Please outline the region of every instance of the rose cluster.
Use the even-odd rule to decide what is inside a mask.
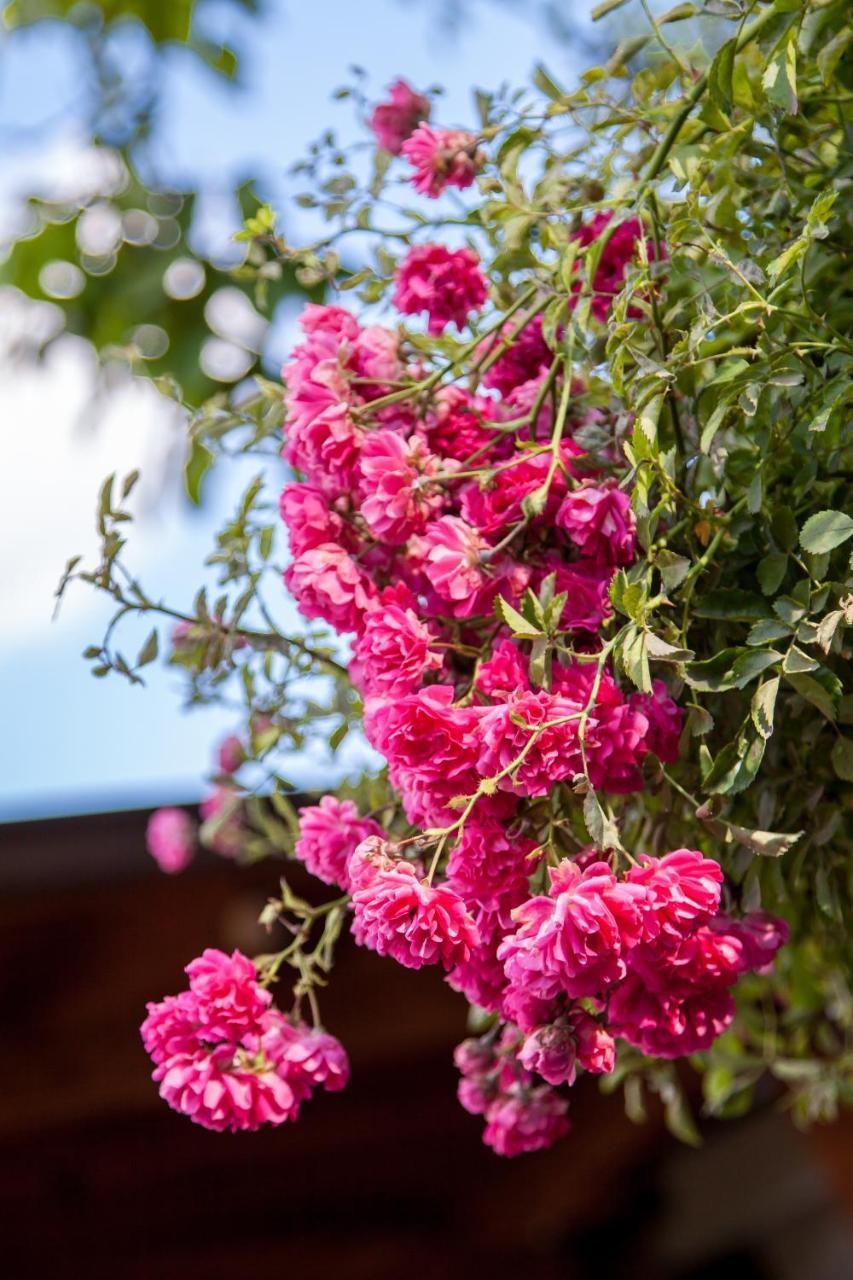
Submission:
[[[236,951],[230,956],[210,948],[188,966],[189,989],[147,1006],[148,1014],[141,1029],[144,1046],[155,1064],[154,1079],[160,1083],[160,1095],[170,1106],[205,1128],[222,1131],[254,1130],[264,1124],[277,1125],[296,1118],[301,1105],[318,1086],[334,1092],[345,1087],[349,1076],[348,1060],[341,1043],[321,1029],[290,1021],[272,1006],[271,994],[260,985],[254,963]]]
[[[402,316],[422,316],[429,336],[473,326],[460,357],[425,361],[426,341],[410,339],[402,328],[365,324],[339,305],[308,305],[301,318],[302,337],[285,367],[285,458],[296,475],[280,495],[291,555],[284,582],[305,618],[322,621],[349,641],[351,679],[363,699],[365,737],[384,758],[399,804],[392,835],[350,801],[328,796],[301,811],[295,854],[313,875],[345,893],[355,942],[410,968],[441,964],[451,986],[492,1018],[488,1034],[457,1048],[462,1106],[486,1119],[485,1142],[505,1156],[544,1147],[567,1131],[567,1099],[559,1091],[583,1072],[612,1072],[620,1039],[652,1056],[671,1058],[707,1049],[733,1019],[733,987],[745,971],[764,971],[787,936],[785,923],[757,912],[736,918],[721,910],[722,870],[699,851],[680,849],[659,857],[583,848],[570,821],[584,797],[631,795],[657,767],[677,760],[684,716],[661,679],[643,693],[623,686],[606,642],[613,577],[636,559],[637,529],[611,401],[566,372],[557,332],[542,319],[553,297],[531,286],[508,315],[489,307],[489,282],[474,248],[425,243],[413,246],[397,268],[393,304]],[[301,1100],[306,1062],[335,1057],[324,1034],[295,1027],[274,1011],[252,973],[236,978],[240,1015],[221,1019],[196,971],[190,966],[190,992],[152,1008],[143,1032],[167,1101],[216,1128],[290,1119]],[[371,120],[382,148],[410,163],[415,190],[434,199],[447,187],[468,188],[486,162],[475,134],[427,124],[430,103],[399,80]],[[606,319],[633,260],[665,257],[636,218],[620,222],[600,213],[572,232],[581,250],[600,239],[589,308],[593,324]],[[238,833],[226,781],[212,812],[223,847]],[[181,822],[161,817],[153,834],[166,850],[186,835]],[[563,297],[563,324],[582,295],[581,272]],[[339,1087],[347,1072],[322,1066],[310,1081]]]

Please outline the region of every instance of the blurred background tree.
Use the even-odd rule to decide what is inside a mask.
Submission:
[[[22,39],[34,23],[61,23],[72,35],[69,54],[82,60],[79,111],[92,151],[86,175],[75,192],[58,199],[38,193],[26,196],[6,259],[0,265],[0,282],[62,311],[34,343],[36,352],[65,331],[88,338],[104,360],[156,378],[170,373],[170,391],[188,405],[196,405],[218,389],[238,382],[259,366],[265,323],[253,308],[256,301],[271,310],[284,295],[300,289],[287,267],[264,273],[262,301],[255,280],[244,281],[239,270],[244,250],[238,248],[231,258],[204,255],[194,246],[193,229],[199,189],[172,189],[162,181],[152,141],[160,124],[164,65],[173,55],[198,60],[237,94],[241,86],[239,49],[217,35],[233,26],[228,9],[251,19],[262,15],[258,0],[107,0],[75,4],[69,0],[14,0],[2,11],[7,40]],[[253,214],[260,205],[252,175],[235,192],[241,220]]]

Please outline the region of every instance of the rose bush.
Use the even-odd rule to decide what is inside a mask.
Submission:
[[[189,991],[150,1007],[143,1034],[169,1105],[216,1129],[290,1120],[315,1084],[338,1089],[348,1077],[344,1050],[321,1029],[318,997],[341,933],[409,968],[437,964],[470,1004],[473,1036],[457,1048],[462,1106],[485,1119],[485,1142],[507,1156],[549,1144],[568,1130],[566,1087],[584,1070],[624,1089],[633,1115],[646,1087],[661,1095],[673,1130],[694,1136],[671,1060],[689,1056],[702,1073],[709,1112],[738,1113],[767,1072],[789,1091],[798,1118],[827,1117],[850,1095],[849,836],[853,701],[844,688],[853,610],[849,569],[853,443],[846,427],[851,357],[844,271],[851,240],[840,197],[850,176],[842,134],[851,90],[843,0],[714,1],[716,54],[676,48],[668,32],[699,7],[679,4],[567,90],[539,67],[531,93],[477,94],[478,121],[440,124],[438,106],[400,80],[369,115],[378,148],[368,174],[328,136],[299,169],[330,232],[305,249],[289,246],[266,209],[241,232],[259,289],[285,267],[335,296],[307,307],[284,376],[191,419],[188,487],[237,450],[261,454],[265,465],[210,555],[222,589],[182,611],[157,603],[124,565],[130,478],[100,494],[101,564],[66,571],[115,597],[118,619],[159,613],[172,621],[168,661],[185,671],[192,701],[216,699],[235,681],[245,697],[245,727],[222,746],[199,838],[226,857],[294,857],[341,894],[309,905],[283,884],[261,918],[285,943],[254,962],[210,952],[189,966]],[[324,736],[334,751],[357,724],[387,766],[296,812],[281,761],[288,750]],[[151,851],[169,872],[189,860],[194,828],[172,811],[151,822]],[[115,628],[87,653],[98,676],[114,670],[134,681],[160,649],[156,628],[133,664],[116,648]],[[290,542],[284,581],[307,623],[296,635],[276,626],[278,508]],[[293,1003],[269,993],[293,969]],[[290,474],[278,496],[280,435]]]

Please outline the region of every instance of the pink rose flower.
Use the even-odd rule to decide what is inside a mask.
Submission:
[[[342,547],[334,543],[325,543],[303,553],[289,565],[284,574],[285,585],[294,597],[303,616],[310,619],[319,618],[328,623],[338,632],[360,631],[364,614],[375,596],[375,589],[370,579]]]
[[[494,914],[506,928],[512,928],[511,911],[529,897],[529,876],[535,869],[541,854],[534,858],[530,857],[537,848],[536,842],[525,836],[509,837],[506,825],[494,819],[473,816],[466,824],[448,860],[447,883],[460,895],[478,922],[481,914],[487,917]]]
[[[258,985],[256,967],[252,961],[236,950],[229,956],[219,950],[208,948],[186,967],[190,991],[197,997],[199,1022],[209,1033],[211,1039],[239,1039],[245,1030],[259,1030],[263,1016],[273,1001],[270,993]]]
[[[506,938],[499,951],[509,983],[541,999],[552,999],[562,992],[573,998],[600,995],[626,976],[626,953],[639,941],[642,929],[640,903],[645,893],[641,887],[618,881],[605,863],[595,863],[583,871],[566,858],[550,871],[551,885],[549,896],[533,897],[513,912],[517,930]]]
[[[440,506],[442,500],[434,485],[429,485],[430,477],[439,471],[438,463],[430,454],[422,438],[413,435],[408,441],[392,430],[384,429],[369,433],[364,440],[359,463],[363,498],[359,509],[374,538],[398,546],[423,529],[430,513]]]
[[[430,522],[422,536],[413,538],[409,548],[410,553],[439,597],[455,604],[462,604],[479,597],[485,584],[483,555],[490,549],[476,529],[457,516],[445,516]]]
[[[723,873],[719,864],[694,850],[678,849],[658,858],[641,855],[636,866],[632,867],[626,877],[628,882],[642,886],[646,895],[642,909],[643,915],[644,937],[648,940],[657,940],[660,947],[677,945],[714,916],[719,908]]]
[[[531,456],[522,450],[515,454],[514,465],[503,465],[485,489],[475,482],[466,485],[461,494],[461,509],[464,519],[484,535],[501,535],[513,525],[521,521],[524,515],[524,500],[543,487],[547,480],[551,461],[550,455],[542,453]],[[544,508],[535,521],[542,524],[552,524],[561,500],[566,491],[567,481],[562,471],[558,470],[552,478]],[[568,471],[572,471],[571,459],[577,452],[576,447],[567,441],[562,447],[561,457]]]
[[[447,970],[466,960],[479,941],[477,928],[458,895],[445,884],[432,885],[421,879],[412,864],[386,858],[376,866],[374,875],[360,880],[352,895],[353,932],[356,942],[383,955],[389,955],[404,967],[416,968],[441,962]]]
[[[648,722],[645,745],[663,764],[673,764],[679,759],[679,745],[685,715],[669,695],[663,681],[655,678],[651,692],[646,694],[634,693],[628,701],[643,713]]]
[[[534,591],[538,591],[543,580],[553,572],[556,577],[555,594],[567,593],[567,599],[561,618],[561,627],[574,631],[586,631],[597,635],[604,621],[611,617],[613,612],[608,590],[614,573],[611,567],[583,561],[569,565],[554,553],[546,553],[543,563],[536,569],[532,584]]]
[[[350,670],[354,683],[365,698],[376,696],[395,698],[416,692],[429,672],[442,670],[443,658],[431,646],[436,639],[430,629],[412,609],[391,603],[383,603],[366,613],[362,633],[353,648],[353,659]]]
[[[644,228],[640,219],[635,217],[625,220],[617,227],[604,248],[593,281],[592,312],[596,319],[603,321],[607,319],[614,299],[623,287],[627,266],[638,257],[638,243],[644,236]],[[597,213],[589,223],[581,226],[575,234],[575,238],[584,246],[601,237],[613,217],[610,211]],[[650,261],[660,260],[666,257],[666,250],[663,244],[656,247],[654,240],[646,239],[647,252]],[[630,306],[627,314],[633,318],[639,318],[643,313],[635,306]],[[572,287],[575,294],[581,291],[582,285],[580,280]]]
[[[588,763],[590,779],[596,789],[615,794],[625,794],[642,789],[643,781],[640,765],[647,752],[648,721],[643,713],[630,703],[623,703],[620,698],[618,705],[602,706],[596,705],[596,721],[593,740],[589,742]]]
[[[675,1058],[706,1050],[726,1030],[734,1016],[734,1002],[728,989],[721,986],[699,987],[689,994],[670,995],[650,990],[640,977],[632,974],[611,993],[608,1009],[608,1024],[611,1031],[652,1057]]]
[[[746,967],[760,974],[766,974],[771,970],[777,951],[789,941],[790,929],[786,920],[761,911],[748,913],[739,919],[718,916],[710,924],[711,929],[722,928],[741,943]]]
[[[160,1083],[160,1095],[170,1107],[204,1128],[220,1132],[255,1131],[266,1123],[275,1126],[297,1118],[300,1101],[289,1081],[277,1072],[265,1052],[264,1037],[248,1036],[241,1047],[222,1046],[207,1052],[199,1050],[192,1054],[174,1056],[154,1069],[153,1078]]]
[[[236,772],[246,760],[246,752],[243,742],[237,734],[230,734],[220,743],[217,753],[217,763],[220,773],[230,775]]]
[[[613,1037],[602,1023],[584,1012],[576,1011],[572,1016],[572,1023],[577,1043],[577,1059],[582,1068],[591,1074],[611,1074],[616,1066],[616,1046]]]
[[[431,198],[436,198],[449,186],[464,189],[471,186],[485,159],[477,147],[476,135],[461,130],[435,129],[423,122],[401,146],[401,153],[415,169],[411,180],[416,191]]]
[[[503,450],[502,444],[492,445],[496,433],[490,426],[490,417],[495,411],[494,402],[473,395],[464,388],[454,385],[440,387],[436,392],[431,411],[427,416],[424,426],[432,453],[444,458],[465,461],[479,451],[488,447],[488,453],[483,453],[479,461],[484,462]]]
[[[448,685],[432,685],[414,694],[401,698],[371,698],[365,706],[364,727],[369,743],[388,759],[393,768],[411,771],[424,781],[451,781],[470,773],[476,760],[479,712],[474,707],[453,707],[454,689]]]
[[[288,530],[291,553],[295,558],[322,544],[339,541],[344,529],[343,520],[330,505],[328,496],[317,486],[294,482],[285,486],[281,493],[279,505],[281,517]]]
[[[200,833],[201,840],[204,845],[224,857],[235,858],[242,852],[244,832],[242,805],[239,793],[231,785],[218,785],[202,801],[199,807],[203,821]]]
[[[466,960],[455,965],[447,974],[446,981],[451,988],[463,995],[470,1004],[494,1012],[499,1012],[506,988],[506,979],[502,963],[497,957],[497,951],[505,932],[499,914],[478,910],[476,920],[480,940],[479,945],[473,948]]]
[[[498,1154],[509,1157],[549,1147],[569,1131],[570,1125],[567,1118],[568,1102],[546,1085],[533,1089],[502,1095],[489,1106],[485,1114],[487,1123],[482,1140]]]
[[[540,314],[530,320],[484,374],[483,385],[499,392],[502,397],[506,397],[516,388],[540,376],[549,369],[554,357],[543,337],[542,318]],[[477,355],[492,354],[500,350],[502,342],[518,327],[518,318],[514,317],[502,327],[497,338],[485,339]]]
[[[519,1060],[526,1069],[537,1074],[548,1083],[557,1086],[563,1084],[572,1085],[576,1077],[577,1049],[571,1026],[564,1018],[556,1022],[537,1027],[524,1041],[519,1052]]]
[[[146,841],[149,852],[162,871],[172,875],[181,871],[192,861],[195,850],[195,825],[185,811],[174,807],[165,807],[157,810],[149,818],[146,830]]]
[[[515,644],[508,640],[500,640],[493,645],[490,659],[479,665],[475,681],[477,689],[494,700],[504,701],[520,693],[530,691],[527,661]]]
[[[426,311],[428,315],[428,332],[433,335],[441,334],[448,323],[454,323],[459,330],[465,327],[469,313],[482,307],[487,297],[487,282],[480,269],[478,255],[466,247],[452,252],[439,243],[413,246],[397,269],[393,304],[402,314],[411,315]]]
[[[310,1027],[303,1023],[295,1027],[286,1022],[282,1028],[280,1047],[276,1052],[276,1064],[281,1071],[283,1067],[290,1083],[300,1082],[299,1086],[307,1095],[315,1088],[320,1087],[329,1092],[336,1092],[344,1089],[349,1080],[350,1070],[348,1056],[339,1040],[318,1027]]]
[[[393,155],[399,155],[403,145],[421,121],[428,119],[430,114],[430,103],[427,97],[416,92],[400,77],[390,88],[388,100],[377,105],[370,116],[369,125],[376,136],[379,147]]]
[[[547,795],[556,783],[582,772],[582,760],[578,735],[578,725],[583,705],[572,699],[538,690],[522,693],[481,712],[478,769],[483,778],[494,777],[517,760],[516,768],[499,780],[499,788],[527,797]],[[595,727],[590,719],[587,727]]]
[[[615,1065],[615,1043],[603,1025],[580,1008],[574,1008],[569,1014],[552,1023],[537,1027],[525,1040],[519,1052],[519,1060],[525,1068],[540,1075],[546,1082],[554,1086],[575,1083],[577,1065],[593,1073],[611,1073]]]
[[[358,845],[370,836],[381,836],[381,828],[373,820],[360,818],[354,802],[326,795],[314,806],[303,807],[299,813],[299,835],[293,851],[311,873],[326,884],[336,885],[347,891],[350,887],[348,867],[351,856]]]
[[[556,515],[556,524],[569,535],[581,554],[603,565],[629,565],[634,558],[636,547],[636,520],[627,494],[619,488],[616,479],[609,478],[602,481],[585,480],[567,493]]]
[[[238,951],[229,956],[209,949],[187,967],[191,989],[157,1003],[149,1003],[141,1031],[143,1042],[155,1065],[154,1079],[160,1083],[160,1094],[170,1106],[206,1128],[217,1130],[254,1130],[264,1123],[279,1124],[297,1117],[300,1101],[310,1092],[306,1081],[280,1061],[281,1040],[287,1026],[279,1013],[270,1007],[271,995],[258,984],[255,965]]]

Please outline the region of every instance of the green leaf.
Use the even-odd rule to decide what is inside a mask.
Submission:
[[[667,1129],[676,1138],[684,1144],[694,1147],[702,1146],[702,1140],[689,1109],[687,1102],[680,1088],[676,1087],[671,1090],[667,1089],[664,1107],[664,1118]]]
[[[795,645],[791,645],[785,655],[783,662],[783,671],[787,674],[793,674],[817,670],[820,664],[801,650]]]
[[[628,3],[630,0],[601,0],[603,2],[594,7],[591,13],[591,17],[593,21],[598,21],[603,17]]]
[[[697,602],[693,612],[696,617],[721,620],[726,619],[737,621],[755,621],[769,616],[770,610],[765,601],[757,595],[738,588],[721,588],[708,593]]]
[[[752,514],[756,514],[761,511],[763,496],[763,479],[761,470],[757,469],[747,491],[746,499],[747,503],[747,510]]]
[[[769,101],[785,113],[796,114],[798,110],[796,48],[796,32],[792,30],[785,43],[769,62],[762,77],[762,86]]]
[[[786,571],[788,559],[787,554],[783,552],[769,552],[758,564],[756,574],[761,590],[765,596],[773,596],[780,587]]]
[[[853,39],[853,27],[846,25],[818,51],[816,59],[817,66],[825,85],[830,86],[838,63]]]
[[[722,45],[713,60],[708,72],[708,91],[711,101],[726,112],[732,104],[733,96],[733,71],[737,40],[733,38]]]
[[[800,533],[800,544],[803,550],[816,554],[830,552],[853,535],[853,518],[841,511],[830,509],[815,514],[806,521]]]
[[[714,692],[743,688],[769,667],[782,660],[782,654],[775,650],[757,650],[741,647],[724,649],[712,659],[688,664],[685,668],[685,679],[690,686],[701,692]]]
[[[535,67],[533,75],[533,81],[537,88],[553,101],[558,101],[566,97],[565,92],[553,78],[543,64],[539,63]]]
[[[158,633],[155,627],[149,634],[139,653],[136,664],[138,668],[149,664],[157,658],[159,650]]]
[[[657,440],[657,434],[658,424],[664,400],[663,395],[658,395],[653,397],[639,413],[638,418],[638,424],[649,444],[654,445]]]
[[[761,646],[789,636],[791,632],[791,628],[783,622],[772,619],[758,621],[752,626],[747,636],[747,646]]]
[[[722,423],[726,413],[731,405],[732,396],[723,396],[718,402],[708,419],[702,431],[700,441],[700,448],[703,453],[708,454],[714,438]]]
[[[693,3],[680,3],[660,16],[657,20],[658,26],[688,19],[698,15],[700,11],[699,7]]]
[[[495,609],[498,616],[510,629],[515,636],[523,638],[537,638],[542,636],[542,631],[529,622],[502,597],[498,596],[495,602]]]
[[[751,830],[726,822],[727,828],[738,842],[761,856],[778,857],[789,851],[804,834],[803,830],[793,833],[782,833],[760,830]]]
[[[816,707],[829,721],[834,722],[836,717],[835,701],[831,695],[816,678],[807,674],[787,674],[786,679],[799,695]]]
[[[660,573],[662,584],[666,591],[674,590],[684,579],[689,571],[690,561],[686,558],[664,549],[657,553],[655,563]]]
[[[201,487],[204,476],[213,464],[214,454],[202,443],[197,439],[192,441],[189,455],[184,470],[184,476],[186,492],[195,506],[201,505]]]
[[[831,752],[831,761],[836,774],[840,779],[853,782],[853,739],[839,736]]]
[[[782,506],[776,508],[771,517],[771,531],[775,540],[782,550],[789,552],[797,546],[797,523],[793,512],[789,506]]]
[[[775,705],[781,678],[777,676],[763,682],[753,696],[751,707],[751,718],[756,729],[763,738],[769,738],[773,731]]]
[[[583,807],[583,819],[593,844],[600,849],[621,848],[618,829],[613,821],[603,810],[594,791],[590,789],[584,798]]]
[[[658,660],[678,663],[691,660],[695,656],[692,651],[672,645],[658,636],[651,632],[646,632],[646,647],[649,657]]]

